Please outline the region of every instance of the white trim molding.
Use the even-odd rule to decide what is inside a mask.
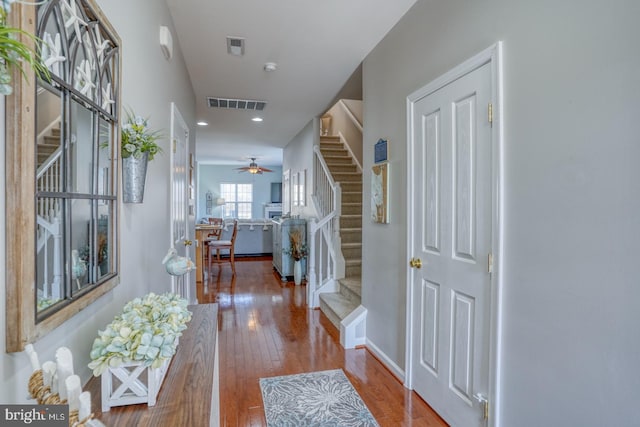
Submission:
[[[405,370],[400,367],[389,357],[376,345],[372,341],[367,338],[365,344],[368,350],[390,371],[402,383],[406,383]]]

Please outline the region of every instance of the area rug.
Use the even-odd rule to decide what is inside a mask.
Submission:
[[[268,427],[307,427],[318,426],[327,427],[378,426],[378,424],[342,370],[338,369],[324,371],[259,379],[264,404],[267,423]]]

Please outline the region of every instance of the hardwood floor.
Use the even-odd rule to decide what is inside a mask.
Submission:
[[[219,306],[220,393],[221,426],[266,426],[258,378],[342,368],[347,376],[381,426],[446,426],[445,422],[423,401],[414,393],[408,390],[366,349],[345,350],[340,346],[338,332],[319,310],[309,310],[306,305],[306,287],[280,282],[278,275],[272,271],[271,259],[251,260],[236,260],[237,275],[232,279],[230,266],[213,266],[211,280],[207,280],[197,291],[199,303],[217,302]]]

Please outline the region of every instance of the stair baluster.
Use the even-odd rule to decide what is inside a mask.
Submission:
[[[60,205],[57,199],[49,197],[39,197],[36,205],[37,225],[36,231],[37,241],[37,251],[42,261],[42,272],[41,297],[55,300],[61,298],[61,285],[63,277],[62,265],[62,225],[60,219]],[[38,167],[36,179],[36,190],[40,193],[49,193],[62,191],[61,173],[62,169],[62,149],[58,146]]]

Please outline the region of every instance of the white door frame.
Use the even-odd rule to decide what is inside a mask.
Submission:
[[[491,247],[493,258],[493,265],[491,277],[489,344],[490,369],[489,376],[489,426],[500,426],[500,388],[502,323],[502,271],[503,225],[504,221],[503,210],[503,176],[503,144],[503,113],[502,43],[498,42],[439,77],[407,97],[407,157],[408,161],[407,176],[407,224],[407,259],[412,257],[414,241],[413,217],[414,207],[413,193],[415,185],[411,160],[414,156],[413,147],[413,113],[415,103],[421,99],[485,64],[491,63],[491,95],[493,107],[493,117],[491,137],[492,155],[491,175],[492,197],[492,224]],[[412,390],[413,344],[413,315],[416,308],[412,292],[415,269],[409,269],[406,285],[406,315],[405,386]]]
[[[175,103],[171,101],[171,107],[170,130],[171,134],[170,143],[170,185],[171,191],[170,214],[171,218],[170,225],[170,246],[174,248],[174,223],[173,212],[176,196],[174,189],[174,152],[176,133],[177,129],[185,129],[185,140],[184,156],[186,169],[185,170],[184,207],[183,205],[185,222],[184,239],[189,240],[191,235],[190,231],[188,206],[189,202],[188,185],[189,149],[189,139],[190,131]],[[189,272],[180,277],[176,276],[172,276],[172,291],[177,292],[178,286],[178,282],[182,280],[182,285],[187,295],[182,295],[187,298],[189,304],[195,303],[195,292],[191,287],[191,273]],[[185,245],[185,256],[192,258],[191,247]]]

